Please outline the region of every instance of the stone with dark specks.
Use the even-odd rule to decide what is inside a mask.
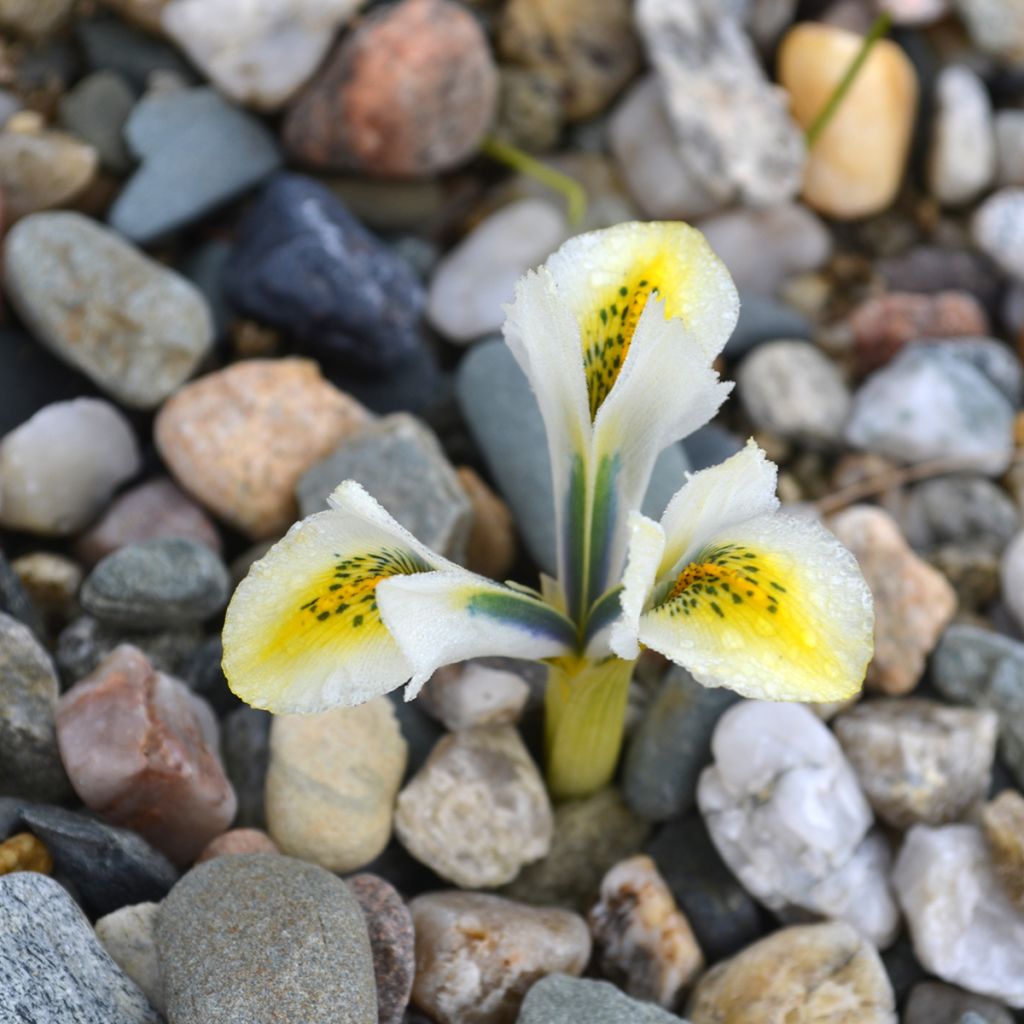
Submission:
[[[419,323],[425,300],[423,287],[409,264],[365,229],[330,190],[308,177],[284,173],[273,178],[240,222],[232,255],[226,270],[225,284],[230,301],[241,313],[279,328],[308,344],[318,355],[344,357],[360,368],[382,370],[396,366],[422,344]]]
[[[411,994],[415,973],[415,936],[411,913],[394,887],[382,878],[367,872],[347,878],[348,887],[358,902],[365,916],[374,963],[378,1004],[378,1024],[401,1024]]]
[[[134,982],[113,962],[101,945],[87,919],[60,884],[43,875],[32,872],[19,872],[0,878],[0,1020],[7,1024],[140,1024],[160,1024],[161,1018]]]
[[[517,1024],[578,1024],[584,1020],[587,1024],[686,1024],[680,1018],[656,1005],[630,998],[613,985],[605,981],[575,978],[564,974],[551,974],[537,982],[528,992],[521,1009]]]
[[[362,911],[343,881],[318,866],[275,854],[255,854],[247,856],[216,858],[191,870],[163,901],[157,920],[157,947],[164,974],[164,993],[169,1020],[177,1024],[297,1024],[378,1024],[372,954]]]

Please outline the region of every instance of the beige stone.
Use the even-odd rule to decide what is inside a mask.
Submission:
[[[603,879],[599,902],[589,912],[591,933],[599,952],[602,975],[619,981],[629,996],[671,1008],[675,1006],[683,988],[693,980],[703,967],[703,956],[688,921],[677,906],[671,891],[651,858],[645,855],[636,855],[617,864]]]
[[[818,1024],[897,1024],[892,987],[876,950],[848,924],[835,922],[786,928],[763,939],[707,972],[699,983],[690,1002],[687,1018],[692,1024]]]
[[[1015,790],[1007,789],[986,805],[982,812],[982,826],[996,872],[1011,899],[1018,909],[1024,911],[1024,796]]]
[[[395,798],[406,766],[407,750],[390,699],[384,696],[355,707],[338,709],[312,715],[276,716],[271,727],[269,764],[266,781],[265,802],[268,832],[283,852],[313,862],[335,872],[349,872],[361,868],[379,854],[390,840]]]
[[[412,1002],[440,1024],[514,1024],[521,1001],[533,983],[552,972],[580,976],[589,958],[591,943],[585,922],[578,915],[564,910],[529,907],[493,895],[446,891],[419,896],[410,903],[416,934],[416,971]]]
[[[187,384],[162,407],[155,423],[155,435],[160,454],[184,488],[211,511],[255,539],[283,531],[298,515],[293,489],[304,472],[335,449],[338,443],[367,421],[369,414],[354,400],[323,379],[315,362],[301,358],[243,361]]]
[[[819,212],[842,220],[865,217],[885,210],[893,201],[903,180],[917,107],[918,85],[913,65],[900,47],[887,39],[876,43],[834,116],[810,149],[804,177],[803,199]],[[790,95],[793,115],[802,128],[808,128],[824,107],[861,47],[861,36],[833,26],[808,22],[799,24],[787,32],[780,47],[778,61],[779,81]]]
[[[867,506],[854,506],[837,515],[830,524],[834,533],[856,556],[875,601],[875,655],[867,671],[866,686],[890,695],[902,695],[914,689],[923,672],[926,658],[934,648],[943,630],[956,612],[956,594],[944,576],[921,559],[910,549],[893,518],[881,509]]]
[[[263,830],[254,828],[237,828],[228,831],[213,839],[204,849],[197,859],[196,864],[222,856],[262,853],[280,853],[279,848]]]
[[[81,195],[93,182],[98,168],[97,151],[68,133],[53,131],[8,131],[0,132],[0,185],[3,189],[5,214],[10,222],[35,212],[65,205]]]

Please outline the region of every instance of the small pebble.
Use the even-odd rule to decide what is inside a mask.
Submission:
[[[883,38],[874,44],[839,107],[810,149],[803,181],[803,199],[817,211],[838,219],[854,219],[882,212],[892,204],[904,176],[916,114],[918,93],[917,76],[913,65],[899,44]],[[778,79],[790,96],[794,118],[806,131],[824,108],[864,41],[859,35],[827,24],[804,22],[788,30],[779,48]]]
[[[91,674],[62,695],[57,714],[57,733],[61,754],[75,791],[85,804],[111,823],[133,828],[179,865],[191,863],[212,838],[225,831],[234,817],[237,801],[217,754],[217,727],[212,711],[180,681],[155,671],[142,652],[128,645],[119,647]]]
[[[63,211],[31,215],[13,228],[6,241],[4,279],[10,298],[27,326],[52,352],[86,375],[120,403],[135,408],[152,409],[174,392],[191,375],[212,346],[213,328],[207,303],[190,282],[143,255],[114,232],[77,213]]]
[[[997,554],[1005,549],[1020,527],[1021,515],[1012,500],[1000,486],[984,477],[957,475],[924,481],[910,488],[904,509],[900,513],[900,522],[907,539],[916,550],[927,552],[946,545],[962,548],[976,546]]]
[[[168,1017],[175,1024],[233,1024],[240,1021],[300,1021],[304,1024],[377,1024],[377,1012],[373,961],[363,914],[344,882],[321,867],[279,855],[258,854],[249,856],[216,858],[190,871],[161,904],[157,918],[156,935]]]
[[[253,538],[273,536],[287,528],[296,517],[294,490],[300,475],[367,419],[362,407],[322,379],[316,364],[308,360],[290,358],[278,360],[248,360],[205,376],[184,387],[161,408],[155,423],[155,441],[162,457],[183,487],[207,508]]]
[[[1016,790],[1006,789],[984,807],[981,813],[981,824],[995,870],[1006,892],[1018,910],[1024,911],[1024,797]]]
[[[585,119],[601,113],[616,94],[636,73],[640,65],[640,49],[628,0],[568,0],[553,8],[539,0],[510,0],[501,13],[498,31],[498,49],[505,61],[547,74],[557,85],[566,116],[573,120]]]
[[[226,567],[208,547],[193,541],[171,537],[142,541],[124,546],[104,558],[90,573],[81,589],[80,598],[84,610],[103,622],[131,628],[176,628],[204,621],[223,609],[228,600],[230,583]]]
[[[855,356],[858,373],[865,374],[884,366],[911,341],[928,338],[951,338],[989,335],[989,321],[984,309],[975,297],[963,291],[943,291],[928,295],[895,291],[881,296],[868,299],[855,308],[848,321],[853,334]]]
[[[855,395],[853,411],[844,433],[848,444],[902,462],[914,463],[940,459],[963,460],[974,471],[997,475],[1005,471],[1012,457],[1013,408],[998,388],[965,352],[947,343],[907,345],[890,363],[870,376]]]
[[[31,601],[49,621],[57,621],[62,625],[75,614],[77,594],[83,578],[83,571],[76,562],[65,556],[50,552],[39,551],[24,555],[14,561],[12,565]]]
[[[788,1024],[812,1024],[830,1017],[851,1024],[898,1024],[893,993],[877,951],[849,925],[842,921],[783,928],[705,973],[689,1002],[687,1017],[692,1024],[744,1024],[749,1021],[784,1021]]]
[[[979,49],[999,59],[1012,64],[1024,63],[1024,11],[1017,5],[999,0],[955,0],[956,6],[970,34],[971,40]]]
[[[527,270],[544,262],[568,234],[565,218],[556,206],[542,200],[529,198],[516,201],[498,210],[480,223],[440,260],[431,280],[427,303],[427,315],[432,325],[447,339],[458,344],[466,344],[499,330],[505,319],[504,306],[512,300],[515,284]]]
[[[636,999],[653,1002],[670,1009],[676,1005],[683,989],[699,974],[703,966],[703,957],[689,924],[678,908],[670,891],[650,857],[639,854],[617,864],[602,880],[599,900],[591,909],[588,917],[602,974],[620,983],[625,992]]]
[[[1011,186],[1024,186],[1024,111],[1013,109],[1002,109],[995,113],[995,131],[997,155],[997,183],[1000,187]]]
[[[0,187],[3,191],[4,210],[8,223],[34,213],[69,204],[83,194],[94,182],[98,166],[98,155],[95,149],[65,132],[37,130],[13,131],[10,122],[0,134]]]
[[[264,828],[266,823],[264,804],[265,781],[269,763],[269,739],[272,717],[269,713],[243,705],[230,712],[222,721],[222,749],[225,769],[238,798],[238,811],[234,823],[235,827]]]
[[[43,535],[66,536],[83,528],[105,507],[116,488],[139,472],[140,454],[133,430],[124,416],[108,403],[87,397],[45,406],[30,419],[0,440],[0,526]]]
[[[112,959],[141,990],[153,1006],[166,1014],[160,966],[156,949],[155,928],[159,904],[151,901],[123,907],[99,919],[95,924],[96,936]]]
[[[1024,187],[1004,187],[993,193],[976,208],[971,221],[971,233],[976,246],[994,261],[1006,274],[1018,281],[1024,281]]]
[[[50,657],[28,627],[8,615],[0,613],[0,794],[45,801],[61,801],[69,796],[69,784],[58,748],[55,722],[60,686]]]
[[[833,518],[830,525],[833,532],[856,557],[875,601],[875,652],[867,671],[866,686],[889,695],[900,695],[910,692],[920,680],[927,659],[956,610],[956,596],[945,578],[910,549],[891,516],[880,508],[860,505],[848,508]]]
[[[738,375],[738,389],[745,410],[756,429],[770,432],[788,440],[814,447],[833,447],[839,442],[852,404],[850,393],[836,365],[814,346],[804,341],[776,340],[761,345],[742,362]]]
[[[346,883],[365,916],[373,958],[377,992],[378,1018],[379,1024],[401,1024],[410,999],[415,975],[415,933],[411,914],[394,887],[382,878],[372,874],[364,873],[347,878]]]
[[[120,494],[108,507],[101,519],[75,540],[74,549],[76,556],[88,565],[93,565],[114,551],[133,543],[161,538],[181,538],[204,545],[217,555],[221,554],[221,541],[216,529],[202,510],[193,502],[168,478],[160,477],[136,486]]]
[[[0,843],[0,876],[17,872],[28,871],[50,875],[53,869],[53,860],[45,846],[39,839],[30,833],[19,833]]]
[[[223,279],[227,296],[234,308],[262,323],[273,325],[307,344],[315,353],[342,361],[348,369],[384,371],[411,359],[422,344],[419,323],[426,297],[413,269],[401,256],[370,233],[329,188],[308,177],[282,173],[271,180],[240,221]]]
[[[963,205],[973,200],[991,184],[995,174],[997,158],[992,106],[985,83],[973,70],[963,65],[950,65],[940,71],[935,83],[936,105],[927,167],[930,191],[941,204],[951,206]]]
[[[494,667],[483,663],[471,661],[442,668],[436,671],[419,697],[429,712],[451,732],[480,726],[517,724],[530,696],[530,687],[522,677],[511,670]]]
[[[541,776],[515,728],[507,725],[470,729],[442,737],[425,764],[399,794],[395,816],[396,833],[407,850],[442,877],[464,888],[495,887],[514,880],[523,866],[544,857],[551,848],[554,824],[550,801]]]
[[[45,37],[58,27],[71,10],[73,0],[6,0],[0,8],[0,25],[9,30],[32,37]]]
[[[263,110],[274,110],[288,101],[315,71],[341,27],[347,23],[361,5],[361,0],[275,0],[261,6],[240,6],[232,0],[175,0],[163,3],[160,18],[162,28],[221,91],[231,100]]]
[[[299,480],[296,490],[301,515],[306,516],[326,509],[328,497],[342,480],[354,480],[362,484],[398,522],[432,550],[460,562],[464,560],[472,519],[472,506],[435,434],[415,417],[400,413],[368,424],[347,435],[333,452],[307,470]]]
[[[529,989],[516,1024],[578,1024],[581,1020],[591,1024],[679,1024],[679,1018],[652,1004],[629,998],[618,988],[608,982],[576,978],[556,972],[541,979]]]
[[[524,868],[516,879],[505,891],[511,898],[530,904],[560,906],[585,912],[598,896],[601,879],[613,865],[640,849],[649,832],[648,824],[638,819],[626,805],[619,790],[608,788],[587,797],[561,803],[554,810],[554,830],[549,853],[540,860]]]
[[[1020,627],[1024,630],[1024,532],[1017,534],[1005,549],[1000,566],[1001,587],[1003,600]]]
[[[123,139],[123,128],[136,101],[135,93],[124,79],[114,71],[98,71],[84,77],[60,99],[59,112],[61,124],[78,138],[94,147],[104,168],[115,174],[124,174],[131,168],[132,160]]]
[[[499,78],[483,32],[469,11],[450,0],[403,0],[369,14],[347,35],[288,112],[282,131],[289,154],[302,164],[324,170],[352,170],[383,177],[420,177],[451,169],[474,155],[495,114]]]
[[[1009,1011],[994,1001],[935,981],[925,981],[914,986],[906,1003],[902,1020],[903,1024],[1013,1024],[1013,1016]]]
[[[309,715],[274,716],[270,733],[270,757],[265,786],[266,829],[282,851],[340,873],[356,870],[366,865],[382,852],[391,836],[395,799],[406,766],[407,748],[388,697],[380,697],[361,705]]]
[[[833,729],[876,814],[890,826],[905,829],[915,824],[937,825],[961,819],[988,791],[998,729],[998,718],[992,711],[950,707],[923,699],[863,701],[836,719]]]
[[[138,987],[105,952],[87,918],[60,884],[38,873],[26,872],[0,877],[0,989],[3,1011],[8,1020],[40,1024],[156,1024],[163,1020]]]
[[[410,905],[416,933],[416,974],[413,992],[413,1003],[441,1024],[514,1024],[524,995],[539,978],[552,973],[581,974],[589,959],[592,945],[585,921],[577,915],[564,910],[525,906],[493,895],[447,891],[418,896]]]
[[[893,884],[908,924],[916,955],[924,968],[941,979],[1018,1008],[1024,1008],[1024,912],[1012,906],[994,870],[981,831],[973,825],[957,824],[936,828],[918,825],[909,832],[894,867]]]
[[[151,244],[179,230],[259,184],[277,169],[281,159],[275,139],[264,124],[230,105],[214,88],[164,90],[147,94],[134,108],[124,128],[124,138],[140,165],[119,194],[108,214],[111,226],[137,244]]]
[[[235,828],[216,836],[209,842],[196,859],[197,864],[219,857],[263,853],[280,853],[277,845],[264,831],[252,828]]]
[[[828,728],[802,705],[744,701],[726,711],[717,724],[712,741],[715,763],[702,774],[697,792],[698,805],[719,853],[748,891],[782,916],[797,908],[849,922],[880,947],[894,939],[900,922],[888,885],[888,852],[883,844],[867,834],[874,818],[853,771]]]
[[[134,831],[107,824],[87,814],[41,804],[22,807],[19,813],[22,824],[45,844],[53,860],[56,874],[67,881],[87,912],[94,917],[101,917],[126,905],[162,899],[177,880],[178,872],[167,858]]]

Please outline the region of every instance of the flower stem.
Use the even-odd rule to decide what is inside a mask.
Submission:
[[[586,192],[580,183],[570,176],[531,156],[516,146],[493,137],[486,137],[482,143],[481,152],[519,172],[532,177],[546,186],[561,193],[566,200],[568,220],[572,226],[577,226],[582,222],[586,212],[587,202]]]
[[[570,664],[550,665],[546,695],[546,736],[548,785],[553,797],[560,800],[586,796],[606,786],[613,776],[621,749],[628,692],[634,663],[614,658],[597,663],[583,660]]]
[[[883,12],[873,22],[858,52],[823,108],[806,131],[805,136],[808,149],[814,144],[832,119],[852,85],[875,44],[890,30],[892,22],[891,14]]]

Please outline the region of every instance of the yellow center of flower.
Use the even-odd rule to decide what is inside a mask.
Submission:
[[[344,634],[351,634],[353,640],[371,630],[384,630],[377,603],[376,590],[381,581],[397,575],[408,575],[431,570],[429,566],[413,553],[397,549],[382,549],[344,557],[336,556],[337,560],[322,573],[311,579],[309,586],[281,621],[266,649],[267,656],[277,655],[318,640],[334,641]]]

